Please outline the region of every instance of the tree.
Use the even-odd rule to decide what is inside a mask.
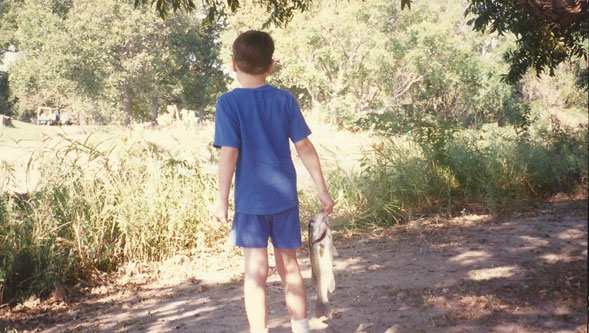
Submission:
[[[587,1],[571,0],[519,0],[520,3],[525,9],[536,17],[551,23],[563,26],[579,23],[588,18],[589,3]]]
[[[507,81],[513,83],[521,79],[529,68],[534,68],[538,76],[547,69],[552,77],[557,65],[573,57],[583,58],[587,62],[587,51],[586,44],[589,31],[589,2],[576,0],[504,0],[500,1],[490,0],[471,0],[466,12],[476,16],[469,21],[477,31],[483,31],[496,32],[501,35],[507,32],[512,32],[516,37],[516,49],[508,51],[504,56],[511,66],[506,76]]]
[[[218,25],[204,25],[195,15],[180,13],[169,15],[165,22],[148,9],[134,10],[132,3],[109,0],[79,0],[74,2],[62,0],[70,7],[50,6],[44,0],[31,0],[14,7],[6,15],[12,19],[14,29],[8,40],[24,55],[24,59],[11,68],[10,83],[13,95],[18,98],[17,111],[21,116],[41,105],[46,105],[72,109],[87,119],[92,118],[99,122],[119,121],[128,125],[132,119],[143,121],[149,119],[156,120],[160,105],[173,102],[188,108],[204,110],[225,87],[226,77],[219,66],[217,32],[222,28]]]
[[[265,11],[269,14],[264,24],[265,27],[271,24],[282,26],[289,22],[297,11],[302,12],[306,11],[311,3],[311,0],[264,0],[259,2],[260,7],[265,7]],[[148,3],[153,6],[155,3],[155,10],[162,18],[166,18],[170,10],[176,11],[179,10],[190,12],[196,9],[197,7],[193,0],[135,0],[135,6],[144,5]],[[241,5],[239,0],[202,0],[202,7],[207,15],[207,20],[211,22],[216,21],[218,17],[225,17],[230,13],[234,13]]]
[[[62,74],[76,83],[76,93],[90,100],[104,100],[113,106],[114,112],[109,116],[122,120],[123,124],[129,125],[132,111],[133,95],[137,95],[148,87],[153,79],[156,65],[154,60],[158,57],[154,52],[157,48],[157,34],[163,25],[155,16],[141,11],[134,11],[129,5],[108,0],[97,1],[77,1],[68,14],[68,18],[65,23],[68,40],[68,60]],[[115,112],[117,104],[123,112]]]
[[[220,52],[219,32],[222,27],[218,24],[209,24],[203,25],[192,17],[180,14],[173,14],[173,19],[166,20],[166,36],[165,47],[170,55],[170,65],[167,69],[167,73],[164,77],[165,87],[176,87],[168,91],[169,98],[175,95],[175,103],[190,109],[197,107],[201,122],[204,117],[204,110],[207,105],[213,105],[221,93],[225,92],[228,78],[222,70],[222,64],[219,56]],[[174,94],[173,89],[180,93]]]
[[[285,26],[293,17],[297,11],[301,13],[308,10],[313,0],[262,0],[257,3],[259,7],[264,8],[268,16],[263,24],[264,28],[272,24],[279,26]],[[170,9],[174,11],[182,10],[190,12],[196,9],[197,7],[193,0],[135,0],[135,7],[149,3],[152,7],[155,3],[155,10],[162,18],[166,18]],[[235,13],[238,8],[242,5],[239,0],[202,0],[201,4],[207,15],[207,21],[215,21],[217,17],[227,17],[229,13]],[[411,0],[400,0],[402,9],[411,7]]]
[[[573,57],[583,57],[587,62],[587,53],[586,42],[589,31],[589,1],[583,0],[470,0],[466,13],[476,16],[469,22],[474,23],[474,30],[492,32],[497,31],[500,35],[511,31],[517,38],[516,49],[506,52],[505,57],[511,66],[505,77],[507,82],[514,83],[522,78],[529,68],[534,68],[539,76],[546,68],[552,76],[557,65]],[[285,26],[292,18],[296,12],[308,11],[312,0],[260,0],[259,5],[264,7],[269,16],[264,25],[273,24],[277,26]],[[202,6],[208,13],[209,19],[218,16],[225,16],[236,11],[241,5],[239,0],[202,0]],[[155,9],[163,18],[169,9],[176,9],[192,10],[196,8],[193,0],[135,0],[136,5],[148,3],[155,4]],[[400,0],[401,8],[410,7],[411,0]],[[587,90],[587,70],[584,71],[585,78],[579,81]]]
[[[501,82],[496,74],[505,68],[497,47],[510,43],[504,39],[500,40],[472,31],[463,20],[463,8],[458,4],[422,3],[416,4],[414,10],[402,12],[397,3],[384,0],[339,2],[327,0],[314,4],[309,11],[295,17],[286,28],[277,28],[270,33],[275,37],[277,66],[270,79],[272,83],[289,89],[298,96],[303,96],[302,105],[308,101],[312,110],[321,111],[325,117],[344,125],[368,114],[386,114],[395,117],[397,123],[412,121],[426,116],[469,125],[495,119],[493,113],[504,113],[504,102],[513,98],[513,90],[508,84]],[[261,26],[260,14],[255,7],[237,11],[228,21],[232,28],[223,33],[222,39],[228,46],[239,32]]]
[[[337,3],[329,1],[320,4],[316,3],[311,10],[294,18],[286,28],[272,31],[276,46],[276,64],[274,73],[270,79],[272,83],[304,94],[309,97],[312,109],[316,111],[324,109],[338,118],[343,115],[357,111],[382,107],[381,99],[383,91],[380,87],[387,77],[380,75],[374,77],[374,66],[386,67],[390,65],[385,63],[392,57],[382,57],[386,34],[371,25],[370,19],[379,9],[375,6],[363,5],[355,0],[346,6],[342,6],[334,13]],[[263,23],[263,9],[250,6],[237,12],[228,20],[233,28],[224,33],[222,40],[229,46],[239,31],[260,27]],[[379,2],[380,9],[395,11],[394,16],[398,16],[398,9]],[[355,34],[349,34],[350,24],[354,25]]]
[[[26,56],[11,66],[9,74],[9,84],[11,93],[17,100],[15,113],[26,119],[32,116],[37,108],[45,103],[56,106],[64,101],[65,97],[72,88],[71,82],[61,76],[60,72],[65,58],[65,48],[57,45],[68,45],[64,33],[63,20],[41,1],[32,0],[26,3],[13,4],[10,12],[6,13],[5,17],[9,17],[12,23],[13,33],[5,36],[14,47]]]

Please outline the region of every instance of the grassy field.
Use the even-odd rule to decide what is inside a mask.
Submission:
[[[213,224],[209,213],[216,194],[216,171],[217,151],[212,148],[213,124],[195,124],[173,123],[168,126],[154,127],[139,124],[129,128],[113,126],[41,127],[15,121],[14,127],[0,129],[2,195],[0,202],[0,303],[22,298],[31,293],[47,295],[59,284],[85,283],[127,261],[157,261],[181,254],[195,256],[222,251],[228,227]],[[384,137],[368,132],[349,132],[314,120],[313,115],[308,116],[314,142],[320,155],[331,193],[337,203],[334,215],[341,229],[378,228],[398,224],[423,215],[440,214],[448,216],[476,211],[498,212],[529,205],[558,193],[587,196],[587,123],[582,123],[582,111],[557,112],[563,120],[545,115],[537,119],[526,137],[517,137],[513,129],[487,125],[478,130],[448,130],[438,127],[427,128],[418,133]],[[312,182],[292,150],[298,174],[302,217],[308,216],[319,209]]]
[[[139,124],[130,129],[114,126],[38,126],[13,120],[13,127],[0,127],[0,161],[4,163],[3,176],[15,179],[2,190],[24,193],[34,190],[38,183],[38,168],[35,167],[46,154],[53,154],[57,151],[65,151],[74,141],[91,145],[102,151],[114,150],[111,156],[115,158],[122,150],[131,148],[135,145],[147,144],[152,145],[166,157],[184,161],[190,164],[198,164],[207,173],[216,173],[216,164],[217,152],[211,147],[215,127],[210,123],[199,125],[186,125],[180,122],[164,127],[154,127]],[[355,133],[339,130],[334,126],[317,122],[310,121],[313,132],[311,138],[317,149],[324,165],[329,168],[339,165],[347,169],[357,168],[360,157],[375,142],[375,138],[368,133]],[[313,185],[299,160],[294,158],[297,169],[304,172],[299,172],[299,187]],[[11,175],[5,168],[14,169]]]

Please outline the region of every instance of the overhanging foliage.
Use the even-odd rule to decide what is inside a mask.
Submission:
[[[557,65],[573,57],[582,57],[587,60],[586,42],[589,31],[589,3],[584,1],[541,0],[469,0],[469,5],[464,14],[476,16],[468,22],[478,31],[498,32],[500,35],[511,31],[517,38],[517,48],[507,51],[504,56],[511,66],[504,79],[511,84],[519,81],[529,68],[535,69],[538,76],[547,69],[551,77]],[[260,0],[255,3],[265,8],[268,15],[264,28],[271,24],[282,27],[288,24],[294,15],[308,10],[312,0]],[[169,10],[182,10],[191,11],[197,8],[194,0],[135,0],[135,6],[148,3],[152,5],[162,18],[165,18]],[[240,8],[240,0],[202,0],[202,6],[211,22],[217,17],[224,17]],[[411,8],[411,0],[400,0],[401,9]],[[586,80],[581,80],[580,85],[587,89]]]

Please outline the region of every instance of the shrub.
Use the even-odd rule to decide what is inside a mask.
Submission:
[[[557,193],[573,193],[579,189],[587,190],[587,130],[566,128],[555,123],[551,129],[524,139],[518,137],[501,135],[502,129],[497,129],[489,134],[490,139],[484,139],[479,131],[470,134],[442,126],[421,129],[411,138],[384,138],[364,156],[361,173],[351,173],[338,169],[328,178],[339,207],[351,227],[366,227],[387,226],[402,222],[418,214],[439,213],[448,214],[474,207],[483,207],[492,211],[515,208],[534,200],[544,199]]]

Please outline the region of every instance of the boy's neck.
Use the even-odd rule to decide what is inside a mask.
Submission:
[[[238,71],[237,70],[236,75],[237,81],[239,82],[242,88],[257,88],[266,85],[266,79],[267,75],[265,74],[254,75]]]

